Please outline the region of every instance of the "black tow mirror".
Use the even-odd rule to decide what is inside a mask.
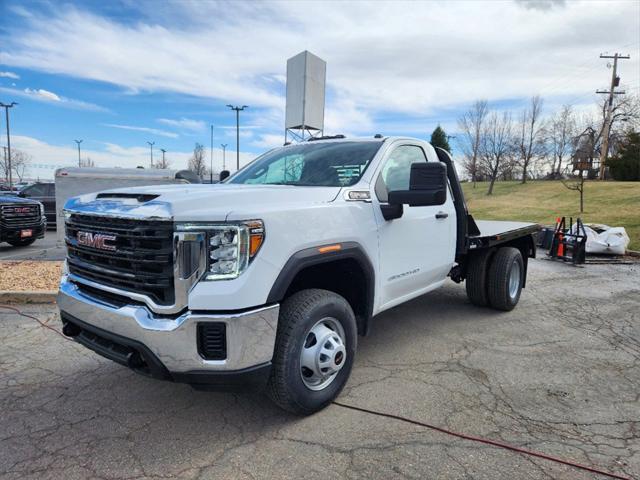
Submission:
[[[228,170],[222,170],[219,175],[219,181],[221,182],[230,176],[230,171]]]
[[[438,162],[429,162],[425,163],[415,163],[411,165],[410,180],[409,190],[393,191],[389,192],[389,204],[392,205],[427,206],[443,205],[446,201],[447,183],[447,172],[445,164]]]

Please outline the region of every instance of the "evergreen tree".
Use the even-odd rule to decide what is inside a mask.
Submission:
[[[438,125],[432,133],[430,142],[434,148],[439,147],[451,153],[451,149],[447,137],[446,132]]]
[[[617,155],[609,159],[607,163],[609,167],[611,175],[615,180],[628,181],[640,181],[640,132],[629,131],[626,135],[621,147]]]

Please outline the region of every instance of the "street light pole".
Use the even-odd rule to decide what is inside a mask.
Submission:
[[[237,148],[237,170],[241,169],[240,168],[239,153],[239,112],[249,107],[245,105],[241,107],[229,105],[226,106],[230,108],[230,109],[236,112],[236,140],[237,140],[236,144]]]
[[[78,167],[81,167],[81,154],[80,145],[83,141],[82,139],[80,140],[73,140],[77,143],[78,151]]]
[[[211,134],[210,155],[210,183],[213,184],[213,139],[214,127],[215,126],[211,125]]]
[[[166,149],[161,148],[162,156],[162,168],[167,168],[167,166],[165,162],[165,157]]]
[[[9,109],[19,104],[13,101],[11,104],[5,104],[0,101],[0,107],[5,108],[6,122],[7,144],[7,150],[8,154],[7,159],[9,178],[8,177],[9,185],[9,189],[12,190],[12,172],[11,157],[10,134],[9,113]]]
[[[228,144],[221,144],[221,146],[223,150],[223,170],[227,169],[226,168],[226,148]]]
[[[153,168],[153,146],[155,143],[156,142],[151,142],[147,141],[147,142],[150,146],[150,152],[151,168]]]

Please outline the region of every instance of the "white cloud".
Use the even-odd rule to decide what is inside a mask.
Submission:
[[[637,50],[639,2],[550,1],[530,2],[376,2],[375,7],[365,3],[342,2],[338,13],[321,2],[305,2],[305,9],[297,9],[286,3],[233,3],[233,9],[217,2],[171,2],[142,4],[142,19],[126,24],[64,4],[48,15],[32,11],[17,35],[5,35],[0,54],[7,65],[113,83],[130,92],[151,91],[174,92],[247,104],[269,110],[283,110],[282,80],[287,58],[306,48],[328,61],[327,129],[333,131],[364,131],[373,126],[380,111],[406,115],[428,115],[444,107],[462,106],[478,98],[493,100],[517,99],[535,94],[571,98],[607,85],[608,72],[598,53],[625,47]],[[640,70],[639,55],[620,63],[621,77],[637,84]]]
[[[177,138],[179,135],[173,132],[153,128],[136,126],[125,125],[115,124],[102,124],[108,127],[126,130],[148,133],[152,135],[161,136],[171,138]]]
[[[33,137],[18,135],[12,135],[12,146],[31,155],[32,160],[27,172],[27,178],[52,179],[56,168],[77,166],[77,147],[73,145],[53,145]],[[140,166],[148,167],[150,162],[150,153],[148,147],[126,147],[111,143],[104,143],[104,149],[86,148],[83,142],[82,159],[91,158],[97,167],[110,167],[133,168]],[[186,169],[192,152],[188,151],[167,151],[166,157],[170,162],[171,169]],[[220,171],[222,167],[222,148],[215,148],[213,154],[214,171]],[[227,167],[234,167],[236,162],[235,148],[227,149]],[[241,167],[255,158],[255,154],[240,152]],[[207,148],[207,160],[209,160],[209,152]]]
[[[43,89],[39,89],[35,90],[33,89],[27,88],[23,91],[29,95],[42,97],[44,99],[58,102],[62,101],[61,97],[54,93]]]
[[[195,132],[200,132],[204,131],[207,126],[204,121],[195,120],[182,117],[179,120],[162,118],[157,119],[158,122],[181,130],[185,130]]]
[[[12,72],[6,71],[0,71],[0,78],[8,78],[16,80],[21,78],[20,77],[18,74]]]
[[[25,88],[23,91],[15,88],[0,87],[0,92],[15,96],[26,98],[37,101],[44,102],[67,108],[82,110],[102,112],[109,112],[109,110],[96,104],[68,98],[60,96],[53,92],[43,89],[37,89]]]

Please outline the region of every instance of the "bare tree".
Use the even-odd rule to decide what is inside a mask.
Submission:
[[[523,111],[519,126],[520,130],[518,141],[518,148],[520,156],[518,163],[522,170],[522,178],[521,183],[526,183],[527,177],[534,161],[540,156],[544,149],[543,136],[543,126],[541,120],[541,114],[543,99],[539,96],[533,96],[530,101],[530,106]]]
[[[501,173],[513,167],[512,163],[509,161],[512,157],[514,144],[513,139],[513,131],[512,118],[510,112],[503,112],[501,115],[494,111],[488,118],[482,133],[479,152],[479,157],[482,167],[489,177],[490,182],[487,195],[491,195],[493,192],[494,183]]]
[[[170,168],[171,162],[170,160],[166,159],[165,155],[164,154],[161,158],[154,163],[154,168],[161,169],[166,169]],[[191,162],[189,165],[191,166]]]
[[[551,119],[545,133],[545,138],[548,150],[552,156],[551,177],[560,177],[563,167],[563,161],[569,158],[573,150],[573,143],[576,132],[576,122],[571,105],[564,105]]]
[[[195,173],[201,178],[203,178],[208,175],[209,171],[206,165],[205,154],[204,148],[202,144],[196,143],[194,149],[193,153],[189,160],[188,164],[188,168]]]
[[[81,160],[80,165],[80,167],[88,168],[92,168],[95,167],[95,163],[90,157],[86,157],[88,158]]]
[[[634,95],[629,95],[625,96],[619,96],[615,97],[611,112],[611,125],[608,131],[607,148],[611,151],[611,139],[620,135],[624,129],[624,125],[628,125],[632,127],[637,126],[640,121],[640,98]],[[601,117],[597,127],[593,124],[587,125],[593,128],[598,132],[596,139],[597,150],[601,153],[604,144],[603,137],[607,131],[606,126],[606,122],[608,107],[608,99],[604,98],[600,104]],[[605,156],[605,163],[609,152]]]
[[[13,149],[11,153],[11,172],[17,176],[19,182],[22,180],[32,160],[32,156],[29,154],[20,150]],[[6,152],[0,159],[0,171],[2,174],[3,178],[8,179],[9,175],[9,164]]]
[[[484,124],[489,111],[487,100],[477,100],[468,111],[461,116],[458,121],[458,127],[463,132],[458,143],[464,153],[465,159],[463,164],[465,169],[470,176],[475,189],[478,173],[478,164]]]

